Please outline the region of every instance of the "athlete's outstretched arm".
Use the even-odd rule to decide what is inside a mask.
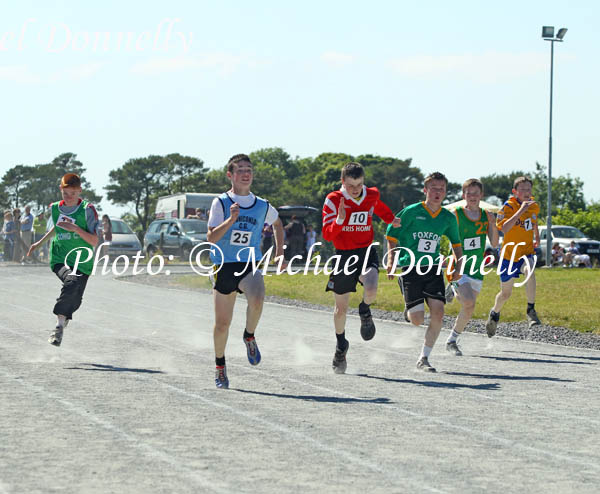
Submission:
[[[42,238],[36,242],[31,245],[26,256],[28,257],[40,246],[53,234],[54,234],[55,229],[54,225],[50,230],[48,230]]]
[[[492,214],[486,211],[487,216],[488,220],[488,236],[491,245],[494,249],[498,247],[499,243],[499,235],[498,230],[495,226],[495,220]]]
[[[275,257],[276,259],[284,255],[284,251],[283,247],[284,243],[284,228],[280,218],[279,218],[272,224],[273,228],[275,240],[275,248],[276,246]]]

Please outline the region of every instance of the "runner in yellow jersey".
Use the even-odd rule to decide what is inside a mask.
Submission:
[[[536,262],[535,247],[539,246],[540,240],[538,225],[539,206],[532,198],[532,180],[526,177],[518,177],[513,184],[513,194],[498,213],[496,224],[497,228],[503,232],[504,236],[500,268],[501,290],[496,297],[494,306],[490,312],[486,325],[486,330],[489,337],[494,336],[496,331],[501,309],[511,296],[514,283],[522,274],[526,274],[527,317],[530,328],[541,323],[535,310],[536,282],[534,271]]]

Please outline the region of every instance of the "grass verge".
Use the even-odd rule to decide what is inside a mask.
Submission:
[[[554,326],[561,326],[582,332],[592,332],[600,335],[600,310],[597,305],[600,294],[600,269],[574,269],[554,268],[536,270],[537,288],[536,309],[543,323]],[[321,274],[293,275],[265,276],[266,293],[272,295],[314,303],[333,306],[333,294],[324,290],[329,276]],[[378,297],[372,307],[390,311],[403,311],[404,303],[396,280],[388,280],[384,273],[380,271]],[[500,286],[499,276],[494,272],[485,277],[482,290],[478,299],[474,315],[478,319],[486,319]],[[527,304],[525,286],[513,289],[513,295],[501,311],[501,322],[524,321]],[[211,288],[208,279],[198,276],[179,276],[170,281],[189,287]],[[457,316],[461,306],[456,302],[446,305],[446,315]],[[357,292],[351,295],[351,307],[357,307],[362,297],[362,288],[358,285]]]

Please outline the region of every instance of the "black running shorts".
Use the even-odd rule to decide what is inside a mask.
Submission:
[[[443,274],[437,274],[437,265],[427,273],[422,275],[417,273],[414,268],[407,274],[399,278],[398,282],[401,284],[401,289],[403,293],[406,306],[408,310],[424,302],[428,298],[439,300],[446,303],[445,296],[445,287]]]
[[[224,263],[218,272],[211,274],[210,278],[213,284],[213,288],[220,293],[227,295],[235,291],[239,293],[243,293],[239,288],[240,281],[247,275],[252,272],[252,263],[240,262],[234,262],[230,263]],[[242,273],[236,276],[234,273]],[[216,266],[213,267],[216,271]]]
[[[364,263],[368,247],[349,250],[336,250],[336,255],[340,256],[339,268],[340,274],[331,273],[327,284],[326,291],[332,291],[337,294],[343,294],[351,292],[356,292],[356,286],[362,273]],[[375,248],[371,248],[369,254],[366,264],[366,269],[370,267],[377,269],[379,268],[379,261],[377,252]],[[352,255],[358,256],[358,261],[352,265],[348,271],[352,273],[347,275],[343,273],[346,262]]]

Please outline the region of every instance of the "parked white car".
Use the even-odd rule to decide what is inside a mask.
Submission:
[[[551,245],[557,243],[563,248],[568,248],[571,244],[574,241],[581,254],[589,254],[590,260],[597,259],[600,263],[600,241],[595,240],[588,238],[585,234],[575,227],[563,225],[553,225],[551,235]],[[545,264],[547,244],[547,227],[540,225],[539,228],[541,243],[541,262]]]

